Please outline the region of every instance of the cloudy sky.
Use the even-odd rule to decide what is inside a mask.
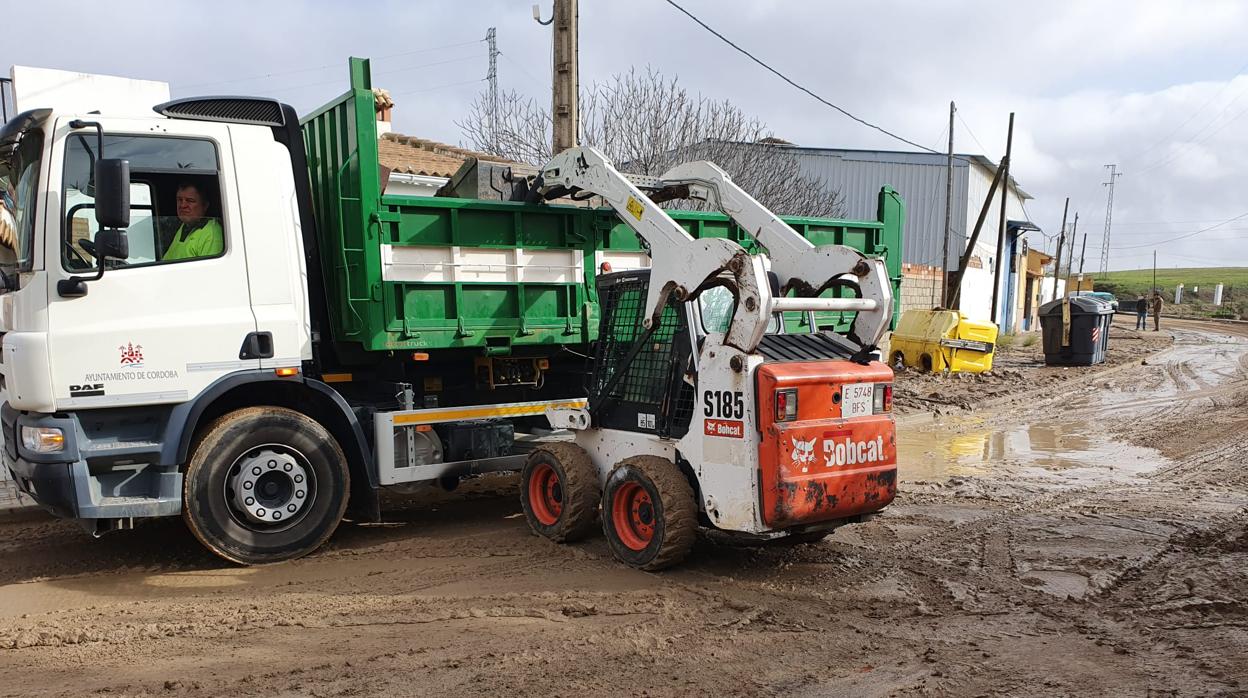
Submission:
[[[1027,206],[1033,220],[1051,234],[1059,230],[1064,196],[1080,214],[1079,231],[1089,233],[1088,269],[1096,270],[1105,218],[1107,163],[1119,164],[1109,265],[1115,269],[1149,266],[1156,247],[1160,266],[1248,265],[1248,214],[1248,176],[1248,21],[1248,3],[1235,1],[929,2],[834,2],[763,0],[677,0],[688,10],[786,74],[838,105],[919,143],[944,151],[949,100],[957,101],[956,149],[1000,158],[1008,112],[1016,112],[1014,175],[1036,199]],[[396,98],[395,130],[451,143],[463,140],[455,122],[486,83],[485,30],[498,27],[500,86],[549,100],[550,33],[532,20],[529,0],[367,2],[151,2],[8,3],[0,15],[0,62],[168,81],[175,97],[199,94],[267,94],[307,111],[338,95],[346,85],[346,56],[373,57],[374,85],[388,88]],[[636,66],[653,66],[709,97],[730,100],[768,123],[778,136],[806,146],[909,149],[822,106],[758,67],[660,0],[580,0],[581,80],[587,83]]]

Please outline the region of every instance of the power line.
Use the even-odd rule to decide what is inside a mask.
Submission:
[[[905,138],[855,115],[822,97],[791,79],[738,45],[711,27],[673,0],[665,0],[672,6],[712,34],[757,64],[778,77],[793,87],[854,121],[884,134],[894,139],[924,151],[944,155],[938,151]]]
[[[254,80],[285,76],[327,69],[340,67],[342,63],[334,63],[325,65],[264,74],[242,78],[236,78],[227,80],[192,84],[188,85],[173,85],[176,89],[183,90],[208,86],[225,85]],[[468,41],[379,56],[373,57],[376,60],[401,57],[473,44],[481,43],[483,40]]]
[[[1220,96],[1248,66],[1248,61],[1238,68],[1214,95],[1194,111],[1180,124],[1151,146],[1128,159],[1134,163],[1167,141],[1189,123]]]
[[[499,50],[498,54],[500,55],[519,70],[523,75],[536,85],[544,88],[548,85],[534,76],[525,68],[521,62],[511,58],[511,57],[507,52]]]
[[[376,77],[396,74],[420,68],[442,65],[480,58],[481,54],[474,55],[415,65],[390,70],[374,72],[371,76]],[[329,84],[340,83],[339,78],[321,81],[294,86],[264,89],[265,94],[285,92]]]
[[[393,97],[420,93],[457,86],[476,83],[485,82],[488,78],[479,78],[468,80],[455,82],[432,86],[424,88],[391,93]]]
[[[1150,242],[1146,244],[1125,246],[1114,248],[1117,249],[1134,249],[1150,247],[1179,240],[1186,239],[1221,227],[1232,222],[1248,217],[1248,212],[1244,213],[1211,226],[1189,233],[1168,239]]]
[[[963,125],[967,132],[984,153],[987,154],[988,150],[977,137],[969,125],[961,116],[960,112],[956,114],[957,118]]]
[[[1192,140],[1199,136],[1212,126],[1242,97],[1248,93],[1248,87],[1238,94],[1211,120],[1195,133],[1191,135],[1187,141],[1181,143],[1168,155],[1141,169],[1140,173],[1151,171],[1167,164],[1173,161],[1184,153],[1185,149],[1204,143],[1248,112],[1248,108],[1239,111],[1217,128],[1198,140]]]

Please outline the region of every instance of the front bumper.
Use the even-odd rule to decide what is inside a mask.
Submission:
[[[0,420],[3,430],[3,460],[20,490],[53,515],[73,519],[113,519],[166,516],[180,514],[182,477],[176,466],[160,466],[143,460],[143,450],[110,438],[89,438],[83,430],[76,414],[65,416],[17,412],[6,402],[0,409]],[[61,428],[66,437],[64,452],[49,454],[32,453],[23,447],[18,436],[21,426],[40,426]]]

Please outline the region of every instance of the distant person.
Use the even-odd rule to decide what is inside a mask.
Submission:
[[[202,186],[194,183],[184,183],[179,185],[176,196],[177,217],[181,223],[161,260],[172,261],[217,256],[223,251],[223,228],[217,219],[206,216],[210,206],[209,196]]]
[[[1136,308],[1137,317],[1136,330],[1146,330],[1148,309],[1149,305],[1143,294],[1137,295]]]
[[[1163,301],[1160,293],[1155,291],[1151,301],[1151,306],[1154,322],[1154,331],[1159,331],[1160,316],[1163,304]]]

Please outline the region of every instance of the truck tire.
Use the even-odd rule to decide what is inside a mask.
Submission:
[[[695,496],[688,480],[670,460],[655,456],[635,456],[622,460],[610,474],[603,492],[603,528],[613,555],[620,561],[632,567],[650,571],[663,569],[679,563],[687,557],[695,542],[698,523]]]
[[[273,563],[301,557],[319,548],[333,533],[345,513],[350,485],[347,461],[335,438],[321,424],[293,410],[276,407],[250,407],[229,413],[212,422],[196,441],[184,479],[184,519],[196,538],[214,553],[230,561],[246,565]]]
[[[598,474],[588,454],[579,446],[569,443],[545,444],[530,454],[521,473],[520,498],[525,517],[534,532],[556,542],[571,542],[585,538],[593,531],[598,511],[600,490]]]

